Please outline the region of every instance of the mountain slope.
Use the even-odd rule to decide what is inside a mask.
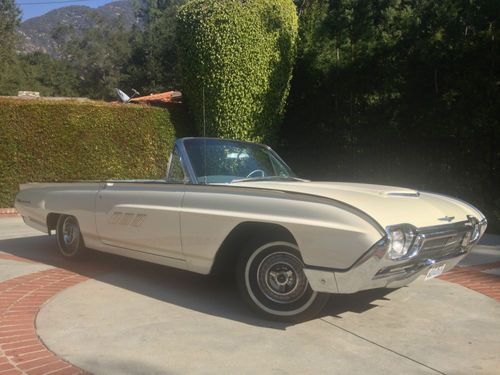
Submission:
[[[121,0],[115,2],[109,3],[97,8],[92,8],[84,6],[71,6],[59,8],[49,12],[41,16],[32,18],[25,21],[21,24],[19,32],[20,36],[20,41],[17,49],[19,53],[29,53],[37,51],[48,53],[54,57],[59,57],[58,46],[60,42],[68,42],[71,38],[81,36],[87,30],[97,25],[98,20],[120,26],[127,30],[137,23],[134,13],[133,0]]]

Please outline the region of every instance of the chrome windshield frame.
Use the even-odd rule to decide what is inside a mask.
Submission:
[[[199,184],[196,178],[196,175],[190,161],[189,156],[185,147],[184,142],[183,142],[185,138],[180,138],[176,140],[172,153],[172,155],[176,147],[180,155],[181,162],[185,171],[187,174],[189,180],[189,184]],[[171,162],[169,159],[169,166]]]

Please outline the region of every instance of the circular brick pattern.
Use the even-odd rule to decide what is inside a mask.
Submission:
[[[19,216],[19,214],[15,208],[0,208],[0,217],[18,216]]]
[[[0,374],[4,375],[19,374],[37,375],[48,374],[60,375],[81,374],[85,372],[63,360],[47,349],[36,333],[35,320],[37,314],[42,305],[54,295],[63,290],[84,281],[88,278],[66,270],[55,268],[14,278],[0,283]]]
[[[3,253],[0,253],[0,259],[10,260],[28,263],[39,263],[30,259],[20,257],[15,255]]]
[[[488,274],[481,271],[500,268],[500,262],[495,262],[493,263],[482,264],[478,265],[465,267],[457,267],[439,277],[441,279],[458,284],[500,301],[500,277],[496,275]]]
[[[44,303],[59,292],[89,279],[72,271],[59,268],[50,269],[16,277],[0,283],[0,375],[21,374],[35,375],[42,374],[83,374],[85,371],[65,361],[49,350],[37,335],[35,323],[36,316]],[[500,268],[500,262],[486,264],[466,267],[459,267],[439,277],[441,279],[458,284],[500,301],[500,276],[484,273],[485,270]],[[38,263],[28,259],[5,253],[0,253],[0,259],[4,259],[25,262]]]

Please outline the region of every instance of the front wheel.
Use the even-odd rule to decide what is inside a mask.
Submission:
[[[85,254],[86,250],[84,242],[77,219],[73,216],[65,215],[61,215],[59,218],[57,223],[56,234],[59,251],[65,258],[76,259],[81,258]]]
[[[276,241],[250,247],[242,253],[239,259],[236,273],[239,290],[243,297],[250,307],[268,318],[282,321],[295,322],[307,320],[316,317],[328,301],[328,294],[315,292],[311,288],[304,272],[304,264],[296,245],[288,242]]]

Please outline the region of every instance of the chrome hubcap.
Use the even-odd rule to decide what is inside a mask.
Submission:
[[[295,256],[288,253],[280,253],[271,254],[264,258],[260,264],[257,271],[258,275],[257,280],[259,288],[264,295],[272,301],[280,303],[291,303],[296,301],[303,296],[307,288],[307,281],[303,269],[303,264],[300,259]]]
[[[266,281],[268,284],[268,286],[278,293],[284,294],[289,293],[292,289],[296,287],[296,277],[295,273],[291,270],[289,264],[277,264],[272,267],[267,276]]]
[[[66,246],[68,250],[74,250],[78,244],[79,235],[80,235],[78,226],[74,218],[70,217],[67,217],[64,222],[62,227],[64,245]]]

